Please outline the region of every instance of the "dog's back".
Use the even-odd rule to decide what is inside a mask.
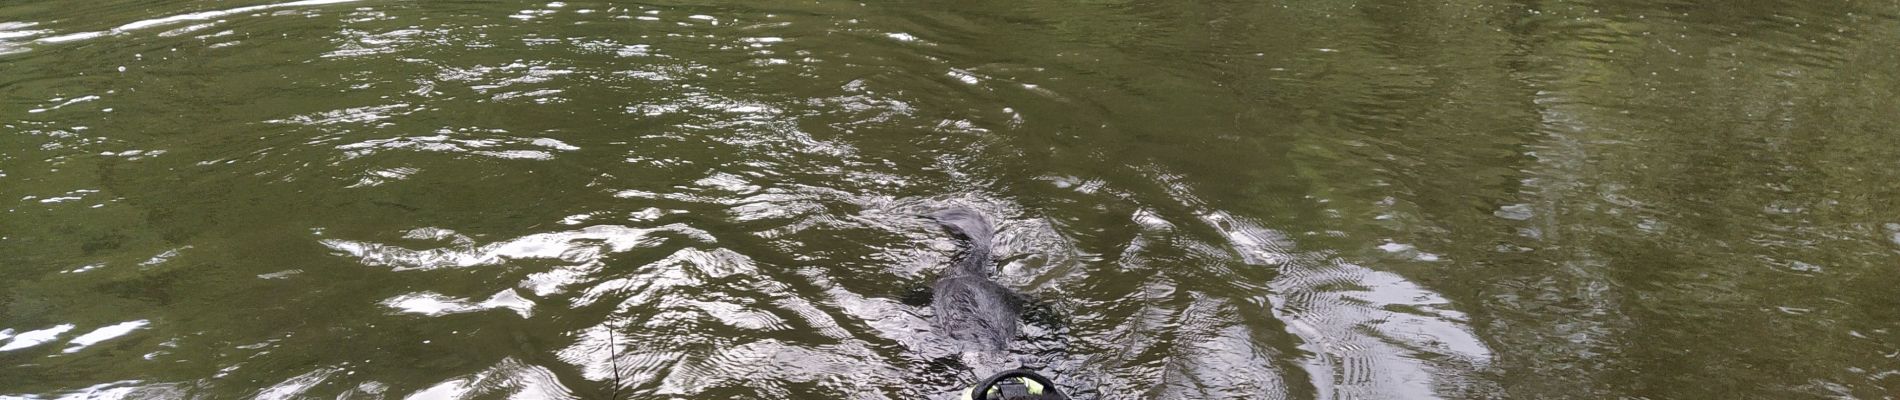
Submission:
[[[965,251],[933,286],[933,300],[932,305],[939,331],[949,337],[973,346],[975,350],[1003,350],[1018,331],[1018,300],[1012,292],[991,280],[989,276],[993,267],[992,253],[993,229],[987,218],[970,210],[953,209],[937,213],[935,218],[949,230],[967,242]]]

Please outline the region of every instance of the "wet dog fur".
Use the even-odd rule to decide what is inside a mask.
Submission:
[[[965,249],[932,286],[932,307],[938,329],[943,335],[961,342],[967,350],[984,351],[1001,351],[1017,335],[1021,302],[1015,293],[991,280],[990,275],[995,268],[992,253],[994,230],[988,219],[982,215],[966,209],[953,209],[935,213],[934,218],[951,233],[965,242]]]

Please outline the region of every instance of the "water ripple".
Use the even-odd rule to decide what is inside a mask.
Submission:
[[[1891,76],[1896,13],[1891,4],[1770,0],[1713,7],[1680,1],[1222,3],[1062,2],[903,4],[825,1],[756,4],[545,2],[23,0],[0,5],[0,103],[0,265],[0,361],[9,367],[5,398],[950,398],[983,374],[1014,367],[1038,368],[1079,398],[1530,398],[1879,397],[1891,391],[1900,339],[1886,299],[1900,223],[1883,201],[1894,197]],[[996,221],[996,280],[1022,299],[1021,333],[1004,351],[969,352],[937,335],[927,288],[963,245],[925,216],[946,208],[974,209]]]
[[[570,231],[536,234],[478,246],[471,238],[441,228],[420,228],[409,232],[404,237],[414,239],[447,240],[458,244],[452,247],[418,250],[378,243],[337,239],[322,239],[320,243],[342,254],[360,259],[364,265],[390,267],[397,271],[468,267],[497,264],[513,259],[556,259],[577,263],[596,261],[605,255],[658,244],[664,238],[652,236],[658,232],[671,232],[710,241],[711,236],[704,231],[676,224],[648,229],[635,228],[618,225],[593,225]]]

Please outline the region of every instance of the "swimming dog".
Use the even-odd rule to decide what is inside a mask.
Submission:
[[[934,218],[948,230],[966,242],[965,250],[933,285],[932,305],[939,331],[964,345],[964,350],[972,350],[977,354],[999,355],[1017,334],[1022,301],[1015,293],[989,279],[995,263],[992,259],[994,228],[983,215],[965,209],[953,209],[936,213]],[[1069,400],[1067,396],[1048,378],[1029,370],[1013,369],[995,374],[962,392],[961,400]]]
[[[1017,334],[1021,302],[1015,293],[991,280],[990,274],[994,268],[992,253],[994,230],[988,219],[978,213],[965,209],[953,209],[935,213],[934,218],[951,233],[966,242],[964,251],[932,286],[932,307],[938,329],[946,336],[963,343],[966,350],[993,352],[1003,350]]]

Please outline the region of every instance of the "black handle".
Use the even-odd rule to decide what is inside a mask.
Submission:
[[[989,390],[1004,379],[1013,378],[1026,378],[1043,386],[1044,391],[1043,397],[1057,399],[1069,399],[1066,395],[1062,394],[1053,381],[1032,371],[1023,369],[1014,369],[1001,372],[983,380],[974,388],[971,397],[975,400],[983,400],[987,398]]]

